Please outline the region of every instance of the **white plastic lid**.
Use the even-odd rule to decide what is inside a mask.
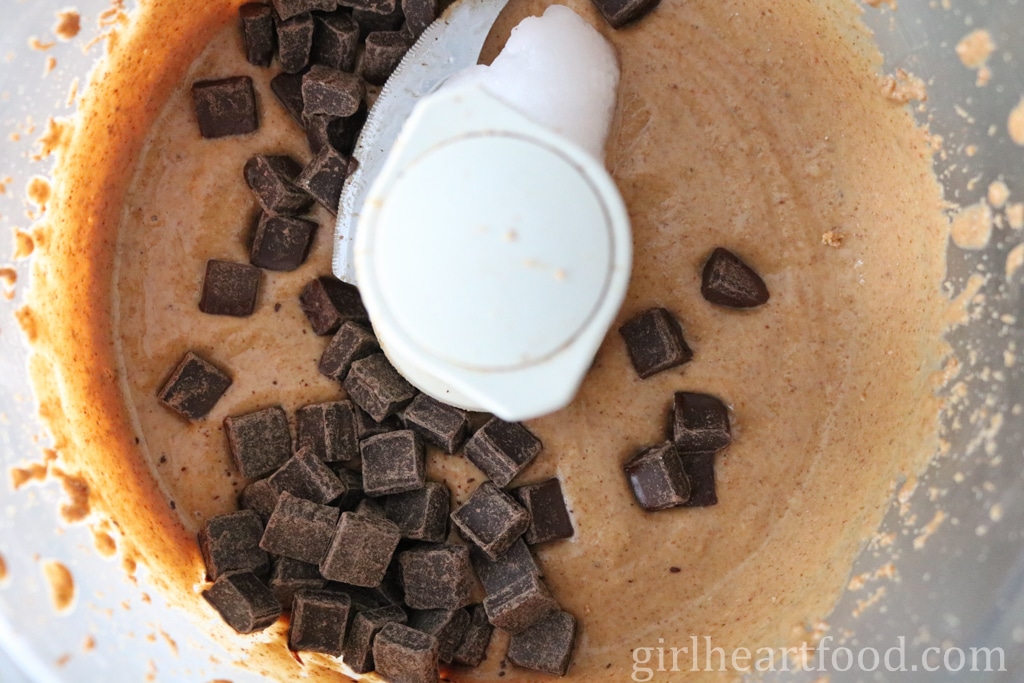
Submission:
[[[526,118],[476,85],[439,92],[419,103],[368,196],[357,232],[355,252],[358,283],[381,345],[399,371],[422,390],[443,401],[466,408],[489,411],[508,421],[543,415],[566,405],[575,393],[624,297],[632,257],[628,219],[621,197],[602,164],[571,142]]]

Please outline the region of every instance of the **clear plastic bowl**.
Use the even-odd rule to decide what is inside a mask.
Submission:
[[[1004,355],[1011,343],[1024,352],[1022,273],[1007,283],[1004,265],[1008,251],[1024,240],[1024,233],[1001,226],[984,251],[964,252],[949,246],[949,292],[960,292],[971,273],[986,273],[982,314],[949,336],[962,364],[968,394],[942,417],[945,425],[963,425],[948,432],[949,454],[934,461],[908,500],[894,500],[880,531],[893,534],[893,544],[864,550],[853,570],[855,576],[894,563],[897,578],[845,593],[827,620],[838,646],[888,648],[904,640],[907,664],[919,661],[925,648],[1003,648],[1005,672],[841,672],[830,669],[770,674],[768,680],[815,681],[826,672],[833,683],[863,680],[1017,682],[1024,674],[1024,424],[1012,407],[1024,404],[1022,364]],[[127,581],[116,560],[100,557],[87,524],[67,525],[57,512],[64,493],[53,479],[14,493],[6,473],[12,467],[39,460],[46,439],[25,370],[27,350],[14,318],[28,275],[27,261],[17,262],[18,294],[10,301],[0,298],[0,497],[0,552],[7,565],[7,578],[0,582],[0,679],[3,683],[158,679],[200,681],[222,678],[240,683],[262,679],[229,665],[232,657],[183,616],[167,607],[156,592],[147,592],[143,570],[136,585]],[[1008,139],[1007,116],[1024,94],[1024,58],[1014,51],[1024,45],[1024,3],[1019,0],[902,0],[897,11],[865,8],[865,20],[877,35],[886,57],[886,73],[902,67],[929,82],[928,100],[917,115],[942,137],[947,158],[936,162],[948,199],[965,206],[983,198],[991,181],[1003,180],[1017,202],[1024,199],[1024,149]],[[83,80],[97,52],[82,53],[108,0],[80,0],[83,34],[42,53],[28,46],[32,35],[48,42],[61,2],[37,0],[10,6],[0,27],[0,124],[0,176],[15,179],[0,196],[0,245],[12,244],[14,226],[27,227],[23,190],[31,175],[46,173],[46,165],[29,161],[33,144],[48,116],[70,114],[65,102],[73,79]],[[987,28],[998,48],[989,61],[994,75],[988,87],[975,87],[976,73],[963,67],[953,48],[973,28]],[[41,565],[52,558],[68,565],[76,580],[76,606],[64,616],[54,612]],[[914,548],[919,532],[940,508],[947,518],[921,548]],[[877,585],[885,585],[884,597],[870,609],[857,609]],[[44,78],[44,61],[49,55],[57,59],[56,69]],[[994,415],[1002,415],[1002,429],[991,430]],[[970,419],[986,409],[985,419]]]

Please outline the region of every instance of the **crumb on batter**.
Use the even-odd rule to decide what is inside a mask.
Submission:
[[[996,46],[989,31],[982,29],[977,29],[966,36],[958,43],[955,49],[958,56],[965,67],[978,71],[976,85],[980,87],[986,85],[990,81],[992,74],[991,70],[988,66],[988,61]]]
[[[903,69],[897,69],[894,75],[885,76],[881,78],[880,86],[883,96],[899,104],[906,104],[912,101],[927,102],[927,89],[924,81]]]

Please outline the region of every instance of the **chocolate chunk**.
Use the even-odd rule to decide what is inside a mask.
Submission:
[[[324,588],[327,583],[320,575],[318,566],[316,565],[285,557],[279,557],[275,561],[268,584],[271,590],[282,606],[283,610],[291,610],[295,593],[301,590],[318,590]]]
[[[232,456],[242,476],[249,479],[260,478],[279,468],[292,455],[291,437],[286,414],[281,406],[274,406],[242,415],[226,417],[224,421],[224,426]]]
[[[644,380],[657,373],[685,363],[692,359],[693,353],[684,340],[680,323],[670,312],[663,308],[652,308],[637,314],[619,328],[620,333],[625,341],[630,358],[637,373]]]
[[[715,454],[711,452],[704,453],[684,453],[681,457],[683,468],[689,480],[691,491],[689,499],[682,505],[686,507],[704,507],[716,505],[718,501],[716,490],[714,462]]]
[[[524,540],[531,545],[573,537],[574,531],[558,478],[552,478],[541,482],[520,487],[511,491],[512,495],[520,502],[530,515],[530,523],[523,535]]]
[[[409,620],[409,625],[414,628],[437,638],[439,645],[439,661],[447,664],[452,662],[454,653],[457,647],[462,640],[469,626],[470,618],[469,612],[465,609],[447,610],[443,608],[433,610],[420,610],[414,611]]]
[[[358,515],[387,519],[383,507],[380,500],[376,500],[369,498],[365,498],[357,504],[353,512]]]
[[[269,67],[272,61],[276,45],[276,37],[274,17],[274,12],[270,6],[258,3],[248,3],[239,6],[239,13],[246,53],[247,61],[256,66]]]
[[[690,496],[690,485],[686,475],[676,446],[670,441],[659,445],[646,448],[635,455],[624,467],[629,482],[637,501],[644,510],[654,511],[666,509],[684,504]]]
[[[396,623],[403,624],[407,623],[407,616],[404,610],[395,604],[376,609],[360,612],[356,614],[348,631],[344,645],[344,662],[357,673],[366,673],[374,669],[372,646],[373,641],[378,632],[389,623]]]
[[[383,85],[394,71],[410,48],[412,44],[412,39],[400,31],[376,31],[366,36],[364,52],[361,63],[361,76],[369,83],[375,85]]]
[[[394,494],[423,488],[425,484],[425,452],[422,442],[414,433],[408,430],[401,430],[371,437],[360,442],[364,491],[367,496],[373,497]]]
[[[391,603],[383,602],[375,595],[375,590],[362,587],[357,587],[335,582],[329,582],[324,590],[340,594],[344,594],[349,597],[351,605],[351,616],[358,612],[367,611],[376,609]]]
[[[353,362],[343,384],[346,391],[354,402],[376,421],[380,422],[389,416],[396,413],[410,403],[416,395],[417,391],[391,364],[381,352]]]
[[[206,417],[220,398],[232,383],[231,378],[224,372],[192,351],[187,351],[157,394],[159,401],[188,420],[198,420]]]
[[[349,463],[336,463],[331,466],[342,485],[344,493],[335,500],[332,505],[346,511],[356,509],[359,503],[363,500],[364,494],[361,474],[343,467]]]
[[[469,548],[463,545],[446,544],[422,544],[400,553],[398,558],[405,595],[405,604],[414,609],[457,609],[470,603],[473,582]]]
[[[317,652],[337,657],[342,655],[345,636],[351,608],[351,599],[347,594],[343,593],[303,589],[295,593],[292,608],[288,643],[289,649],[296,651]]]
[[[465,448],[465,456],[481,470],[499,487],[505,487],[540,453],[543,447],[541,441],[520,423],[509,423],[493,417],[475,433],[467,442]]]
[[[716,397],[700,393],[678,392],[674,396],[672,419],[672,439],[681,453],[714,452],[729,446],[732,441],[727,407]]]
[[[220,576],[209,589],[203,591],[202,596],[220,615],[229,626],[239,633],[246,634],[262,630],[275,623],[282,613],[281,606],[268,587],[264,584],[252,572],[232,572]]]
[[[257,513],[247,510],[212,517],[205,524],[199,534],[199,543],[209,579],[215,580],[227,572],[240,571],[264,572],[269,568],[270,558],[258,545],[263,532],[263,524]]]
[[[337,0],[273,0],[274,7],[278,15],[283,19],[288,19],[299,14],[315,11],[333,11],[337,6]]]
[[[385,14],[367,9],[354,8],[352,14],[360,27],[361,35],[366,36],[375,31],[389,31],[399,29],[405,21],[400,2],[395,2],[393,10]]]
[[[350,72],[354,70],[359,42],[359,26],[348,11],[315,16],[315,29],[312,58],[314,62],[342,71]]]
[[[391,495],[385,498],[384,510],[387,517],[397,524],[405,538],[423,541],[443,542],[447,535],[447,524],[450,506],[450,492],[445,484],[437,482],[426,482],[423,488],[403,493]]]
[[[191,89],[199,128],[201,136],[208,139],[248,134],[257,130],[259,126],[255,95],[250,77],[240,76],[231,78],[195,82]]]
[[[260,282],[260,270],[252,265],[210,259],[207,263],[199,309],[205,314],[247,317],[255,311]]]
[[[259,546],[270,553],[312,564],[319,564],[327,552],[331,542],[341,513],[338,509],[298,498],[287,492],[282,492],[276,507],[268,522]]]
[[[567,612],[558,611],[524,631],[513,635],[510,640],[507,659],[517,666],[556,675],[563,676],[567,673],[570,664],[577,626],[576,618]]]
[[[269,479],[274,489],[281,493],[286,491],[297,497],[324,505],[330,504],[347,490],[332,470],[309,449],[300,449],[280,467]]]
[[[353,362],[371,355],[379,350],[378,341],[372,332],[363,326],[351,321],[346,321],[339,328],[321,356],[318,368],[321,374],[336,380],[341,381],[345,378]]]
[[[340,196],[344,182],[347,176],[348,159],[340,154],[330,145],[325,145],[315,156],[296,179],[295,184],[333,214],[337,214]]]
[[[493,627],[489,622],[483,604],[476,604],[468,608],[470,619],[462,639],[453,653],[452,661],[457,664],[472,667],[476,667],[485,659],[487,650],[493,633]]]
[[[270,88],[284,108],[299,124],[303,126],[303,105],[301,88],[302,76],[298,74],[281,73],[270,80]]]
[[[373,647],[373,657],[376,673],[385,680],[395,683],[436,683],[439,678],[439,643],[435,637],[404,625],[394,622],[385,625],[374,638]]]
[[[488,594],[483,603],[488,618],[492,624],[512,634],[520,633],[559,610],[559,606],[540,579],[533,575],[525,575],[514,580],[496,592]]]
[[[254,481],[247,485],[239,496],[239,508],[256,512],[264,524],[269,519],[277,503],[278,493],[270,484],[267,478]]]
[[[723,306],[737,308],[751,308],[765,304],[769,299],[769,292],[762,278],[738,257],[726,249],[719,247],[714,250],[705,265],[703,271],[701,293],[708,302]]]
[[[328,579],[358,586],[375,587],[381,583],[401,536],[398,527],[387,519],[357,514],[352,512],[343,512],[330,546],[320,565],[321,574]]]
[[[608,23],[614,28],[618,29],[645,16],[659,5],[660,0],[591,0]]]
[[[322,276],[311,281],[300,294],[300,305],[317,335],[325,335],[337,331],[341,324],[348,320],[367,324],[369,319],[357,288],[330,276]]]
[[[263,209],[268,213],[275,214],[293,215],[305,211],[312,203],[314,199],[294,185],[294,181],[302,171],[302,165],[287,155],[266,155],[260,154],[251,158],[244,167],[244,176],[247,183],[254,193]]]
[[[355,407],[356,412],[357,432],[360,441],[376,435],[402,430],[403,426],[397,415],[392,415],[380,422],[377,422],[364,411],[357,406]]]
[[[402,9],[406,20],[403,30],[414,39],[418,39],[425,29],[439,16],[439,0],[401,0]]]
[[[349,401],[337,401],[304,406],[296,410],[297,448],[309,448],[317,457],[325,462],[349,461],[359,457],[359,447],[356,433],[355,408]]]
[[[357,112],[365,97],[365,85],[361,78],[349,73],[321,65],[314,65],[303,77],[302,91],[304,106],[304,114],[308,116],[321,114],[339,117],[351,116]]]
[[[324,115],[314,115],[304,116],[302,124],[305,130],[310,148],[315,155],[328,145],[344,156],[351,155],[367,117],[368,110],[364,101],[356,113],[347,117],[339,117]]]
[[[471,550],[471,560],[476,573],[488,594],[496,593],[509,584],[525,576],[532,576],[541,577],[542,573],[536,561],[524,540],[518,539],[501,555],[495,560],[490,559],[485,553],[475,546]]]
[[[461,448],[469,427],[467,412],[443,403],[421,392],[403,411],[400,416],[405,426],[420,435],[427,442],[451,454]]]
[[[290,74],[296,74],[303,71],[310,63],[315,32],[315,23],[311,14],[303,13],[277,23],[278,58],[283,72]]]
[[[274,271],[293,271],[305,262],[318,227],[316,222],[299,218],[284,216],[276,216],[264,213],[259,220],[250,252],[250,262],[255,266]]]
[[[489,481],[484,481],[473,493],[466,502],[451,514],[452,521],[458,526],[464,537],[474,543],[494,561],[516,541],[528,527],[530,522],[530,514],[511,497]]]
[[[370,12],[378,15],[385,16],[392,14],[398,9],[400,9],[398,0],[338,0],[338,6],[343,7],[351,8],[355,11],[361,11]]]

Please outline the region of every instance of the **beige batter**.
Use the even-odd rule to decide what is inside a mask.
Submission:
[[[531,423],[546,449],[521,480],[560,476],[574,517],[576,537],[538,549],[548,585],[582,624],[570,677],[588,681],[630,679],[634,648],[688,646],[692,635],[723,648],[799,645],[836,601],[863,540],[876,528],[898,479],[919,472],[935,449],[938,405],[931,382],[942,355],[944,249],[948,232],[926,136],[878,86],[879,56],[850,1],[666,0],[639,25],[615,33],[597,22],[618,52],[623,77],[606,160],[631,212],[635,246],[634,274],[620,321],[649,306],[666,306],[678,314],[696,356],[691,363],[643,381],[635,377],[618,334],[610,333],[577,399],[566,410]],[[210,624],[218,623],[195,592],[204,572],[192,534],[208,516],[231,510],[243,482],[233,470],[221,426],[222,417],[281,402],[286,409],[342,395],[315,367],[327,339],[313,336],[297,304],[298,291],[311,277],[329,272],[331,221],[325,212],[309,262],[293,274],[265,273],[256,315],[247,320],[206,316],[196,308],[206,259],[246,260],[245,238],[256,206],[240,169],[257,152],[285,152],[308,159],[304,138],[269,92],[268,73],[243,61],[233,2],[196,2],[185,12],[177,2],[148,0],[128,31],[117,35],[102,75],[84,96],[82,116],[59,163],[47,223],[35,233],[39,247],[30,302],[21,319],[37,343],[33,370],[64,459],[89,482],[91,504],[115,520],[125,552],[145,563],[169,601]],[[735,442],[717,462],[719,506],[648,514],[637,508],[620,467],[639,447],[660,441],[673,391],[713,392],[731,407]],[[193,80],[242,74],[255,78],[262,124],[255,136],[208,141],[197,135],[188,87]],[[190,347],[231,370],[235,382],[206,421],[188,425],[157,403],[155,392],[176,361]],[[736,251],[765,278],[773,298],[765,307],[743,313],[713,307],[699,296],[702,262],[716,245]],[[281,623],[265,635],[240,638],[221,625],[211,626],[214,637],[247,652],[247,665],[276,679],[297,675],[300,666],[285,650]],[[446,481],[462,501],[481,477],[464,459],[432,454],[429,475]],[[497,678],[505,641],[499,635],[480,670],[449,672],[452,679]],[[497,45],[523,14],[540,14],[547,2],[513,2],[492,36]],[[337,677],[326,658],[302,657],[313,679]],[[732,673],[656,673],[656,680],[718,680]],[[535,675],[508,667],[501,681],[535,680]],[[572,2],[576,10],[594,20],[589,2]]]

